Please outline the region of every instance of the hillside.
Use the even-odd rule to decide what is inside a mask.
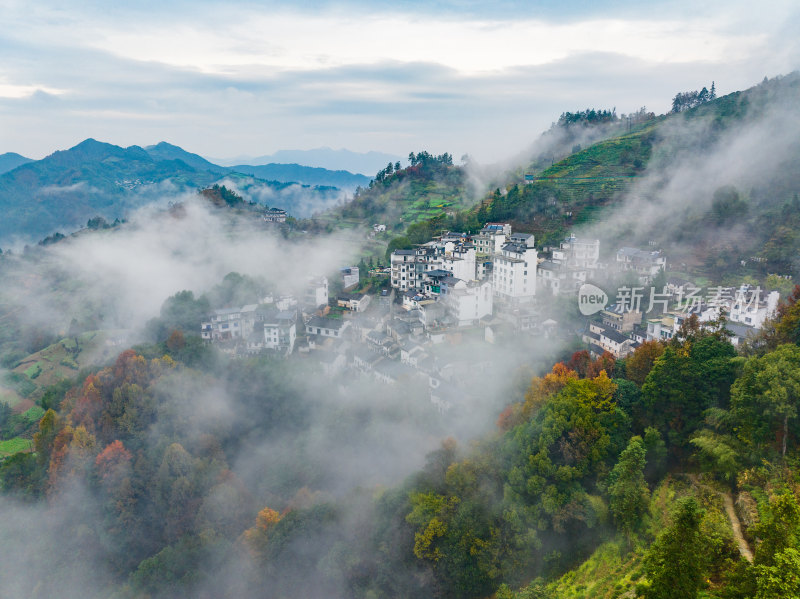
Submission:
[[[650,158],[658,124],[664,121],[663,116],[635,126],[631,132],[598,142],[542,169],[538,163],[531,164],[527,171],[534,177],[531,182],[521,184],[513,183],[490,194],[472,213],[481,225],[485,222],[508,221],[518,228],[535,233],[542,243],[555,242],[571,229],[595,222],[604,208],[613,205],[638,177],[643,176]]]
[[[658,116],[640,110],[630,122],[618,121],[587,136],[587,127],[576,133],[555,128],[546,134],[559,141],[525,165],[496,178],[497,187],[473,205],[465,201],[467,170],[454,166],[452,179],[438,178],[403,169],[379,181],[334,215],[346,224],[348,218],[385,223],[401,243],[409,223],[421,224],[426,232],[445,229],[476,230],[487,222],[508,221],[517,229],[535,233],[538,245],[554,244],[571,232],[601,237],[607,257],[619,245],[655,245],[664,249],[679,269],[714,281],[747,277],[756,282],[771,272],[800,277],[800,198],[800,171],[795,167],[800,159],[800,74],[796,73],[709,101],[685,111]],[[584,148],[574,143],[572,152],[557,161],[554,157],[574,140],[608,136]]]
[[[265,587],[293,597],[292,591],[341,598],[465,599],[692,598],[795,597],[800,571],[800,506],[796,481],[800,422],[794,409],[800,367],[798,290],[756,354],[739,357],[722,328],[702,329],[690,321],[679,339],[643,346],[624,361],[578,352],[538,377],[500,413],[495,430],[464,446],[448,438],[401,484],[335,491],[324,464],[307,446],[321,442],[308,419],[319,414],[339,443],[352,444],[377,424],[377,413],[360,407],[352,419],[345,409],[347,391],[316,375],[307,359],[285,362],[266,358],[212,362],[204,370],[181,362],[182,347],[162,343],[123,352],[113,363],[69,387],[48,388],[43,404],[6,418],[6,437],[0,443],[0,490],[56,510],[69,525],[47,533],[50,569],[23,581],[23,589],[52,589],[72,567],[84,572],[81,532],[97,542],[112,538],[92,559],[92,567],[109,572],[98,595],[119,591],[125,596],[215,596],[224,589],[242,597],[259,596]],[[367,388],[373,410],[379,393],[409,409],[413,395],[400,388]],[[70,352],[64,341],[25,366],[32,376],[41,362]],[[91,492],[78,505],[58,499],[70,484]],[[230,408],[221,411],[206,403],[208,389],[225,396]],[[11,576],[5,560],[0,573]]]
[[[257,177],[261,179],[288,182],[296,182],[307,185],[313,185],[332,186],[347,191],[353,191],[358,187],[362,187],[369,184],[370,179],[364,175],[356,174],[343,170],[330,170],[318,167],[309,167],[296,164],[279,164],[271,163],[259,165],[236,165],[229,168],[233,171]]]
[[[381,170],[366,189],[362,189],[343,207],[325,216],[329,219],[359,222],[366,224],[382,223],[397,232],[412,224],[453,213],[468,206],[470,191],[466,174],[462,167],[454,166],[450,155],[433,156],[425,152],[420,152],[410,166],[401,169]]]

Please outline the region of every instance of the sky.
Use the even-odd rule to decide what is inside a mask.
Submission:
[[[284,149],[345,148],[360,152],[375,150],[405,157],[410,151],[450,152],[457,158],[467,153],[480,162],[493,162],[512,156],[531,144],[563,112],[593,107],[632,112],[643,106],[657,113],[667,112],[674,93],[712,85],[723,95],[800,68],[800,4],[783,0],[768,3],[663,1],[462,2],[420,1],[277,2],[141,1],[136,3],[23,1],[0,0],[0,153],[12,151],[37,159],[90,137],[123,146],[153,144],[163,140],[209,157],[259,156]]]

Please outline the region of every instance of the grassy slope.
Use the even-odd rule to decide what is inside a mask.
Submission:
[[[32,440],[16,437],[10,440],[0,441],[0,459],[7,457],[20,452],[30,451],[32,447]]]
[[[614,599],[618,597],[633,597],[636,586],[646,582],[642,569],[642,560],[650,543],[669,523],[669,515],[675,507],[678,499],[690,495],[695,496],[706,511],[703,530],[710,535],[712,531],[721,535],[722,543],[727,544],[729,551],[733,546],[733,532],[719,496],[704,485],[699,487],[683,477],[674,478],[668,477],[654,490],[651,498],[646,532],[629,548],[627,541],[619,535],[600,545],[589,558],[547,586],[554,599]],[[701,591],[701,597],[717,597],[716,591],[719,587],[720,580],[708,579],[707,588]]]
[[[633,127],[629,133],[598,142],[569,156],[538,173],[533,183],[509,186],[504,193],[493,193],[472,211],[481,223],[491,221],[509,221],[517,229],[533,232],[542,243],[555,242],[575,227],[596,221],[606,207],[614,205],[621,195],[643,171],[650,157],[655,132],[663,116]],[[534,171],[533,163],[529,170]]]
[[[104,331],[92,331],[81,334],[77,338],[65,338],[21,360],[11,372],[18,382],[7,381],[5,387],[0,387],[0,398],[13,407],[23,401],[23,398],[37,398],[43,389],[64,379],[72,379],[77,375],[80,369],[110,361],[119,353],[120,348],[110,342],[114,332]]]
[[[382,223],[399,228],[401,224],[406,225],[432,218],[466,207],[466,178],[462,169],[456,166],[430,168],[410,167],[390,177],[384,182],[375,183],[372,188],[364,190],[348,205],[335,211],[328,216],[331,220],[345,224],[355,222],[362,224]]]

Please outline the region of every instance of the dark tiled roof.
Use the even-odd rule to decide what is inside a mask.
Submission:
[[[612,329],[607,329],[607,328],[602,331],[601,335],[602,335],[615,342],[620,344],[630,339],[628,337]]]
[[[344,325],[344,321],[340,319],[334,319],[317,316],[313,316],[306,325],[308,326],[315,327],[338,330]]]

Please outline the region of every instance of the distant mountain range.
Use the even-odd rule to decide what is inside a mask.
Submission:
[[[124,148],[92,139],[88,139],[68,150],[58,151],[36,162],[15,154],[0,155],[0,167],[7,165],[9,169],[0,168],[0,249],[15,240],[36,241],[55,231],[69,232],[85,224],[89,218],[99,215],[111,220],[124,217],[131,209],[219,182],[235,188],[249,200],[285,209],[294,216],[307,217],[342,200],[343,193],[333,182],[364,184],[366,178],[348,173],[332,173],[326,178],[327,171],[292,165],[265,165],[245,168],[246,173],[216,165],[179,147],[164,142],[145,148],[134,146]],[[313,186],[303,181],[296,183],[297,179],[314,180]],[[280,172],[287,177],[278,182]]]
[[[270,163],[289,164],[297,164],[337,171],[342,170],[366,175],[370,178],[380,170],[386,167],[389,162],[405,161],[404,157],[373,151],[362,153],[355,152],[345,149],[336,150],[326,147],[309,150],[282,150],[270,155],[255,157],[239,157],[231,159],[213,159],[216,163],[229,166],[246,163],[251,164],[266,164]]]
[[[0,155],[0,175],[26,163],[34,161],[14,152],[9,152],[4,154]]]

